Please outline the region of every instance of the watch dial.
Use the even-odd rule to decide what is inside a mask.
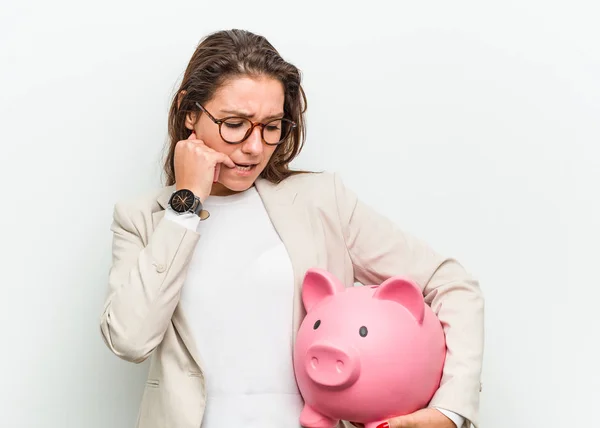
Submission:
[[[184,189],[176,192],[173,196],[171,201],[171,205],[174,210],[181,213],[190,210],[192,207],[195,199],[193,194],[191,191]]]

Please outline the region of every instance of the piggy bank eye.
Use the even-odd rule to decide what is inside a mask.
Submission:
[[[317,320],[314,325],[313,328],[313,329],[317,330],[316,329],[320,326],[321,322],[320,320]]]
[[[363,326],[361,326],[359,330],[359,333],[361,337],[366,337],[368,333],[367,327]]]

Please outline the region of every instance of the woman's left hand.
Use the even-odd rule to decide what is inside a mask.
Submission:
[[[438,410],[433,408],[429,408],[425,409],[419,410],[411,414],[406,415],[391,419],[386,423],[379,424],[377,428],[456,428],[455,423]],[[359,427],[365,427],[361,424],[354,424]]]

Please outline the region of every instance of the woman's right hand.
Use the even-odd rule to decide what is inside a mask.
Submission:
[[[206,146],[202,140],[197,139],[194,131],[186,140],[178,141],[175,147],[174,158],[174,167],[175,173],[176,189],[190,189],[203,203],[210,194],[213,183],[217,181],[219,176],[221,163],[230,168],[235,168],[234,162],[226,155],[216,151]]]

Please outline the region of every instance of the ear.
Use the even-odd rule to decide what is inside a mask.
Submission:
[[[416,284],[409,280],[401,277],[392,277],[381,284],[376,290],[372,298],[394,301],[400,304],[410,312],[419,324],[423,323],[425,308],[425,302],[421,290]]]
[[[307,312],[324,299],[337,293],[343,291],[344,288],[340,281],[332,274],[324,269],[312,268],[306,271],[302,287],[302,298],[304,306]]]
[[[189,112],[187,113],[186,114],[184,124],[187,129],[190,130],[194,131],[194,126],[196,121],[197,115],[197,113],[193,112]],[[177,108],[179,109],[181,105],[181,103],[183,99],[187,93],[187,91],[183,90],[182,90],[178,93],[177,98]]]
[[[196,121],[196,113],[192,112],[187,112],[185,118],[185,127],[189,130],[195,131],[194,130],[194,125]]]

